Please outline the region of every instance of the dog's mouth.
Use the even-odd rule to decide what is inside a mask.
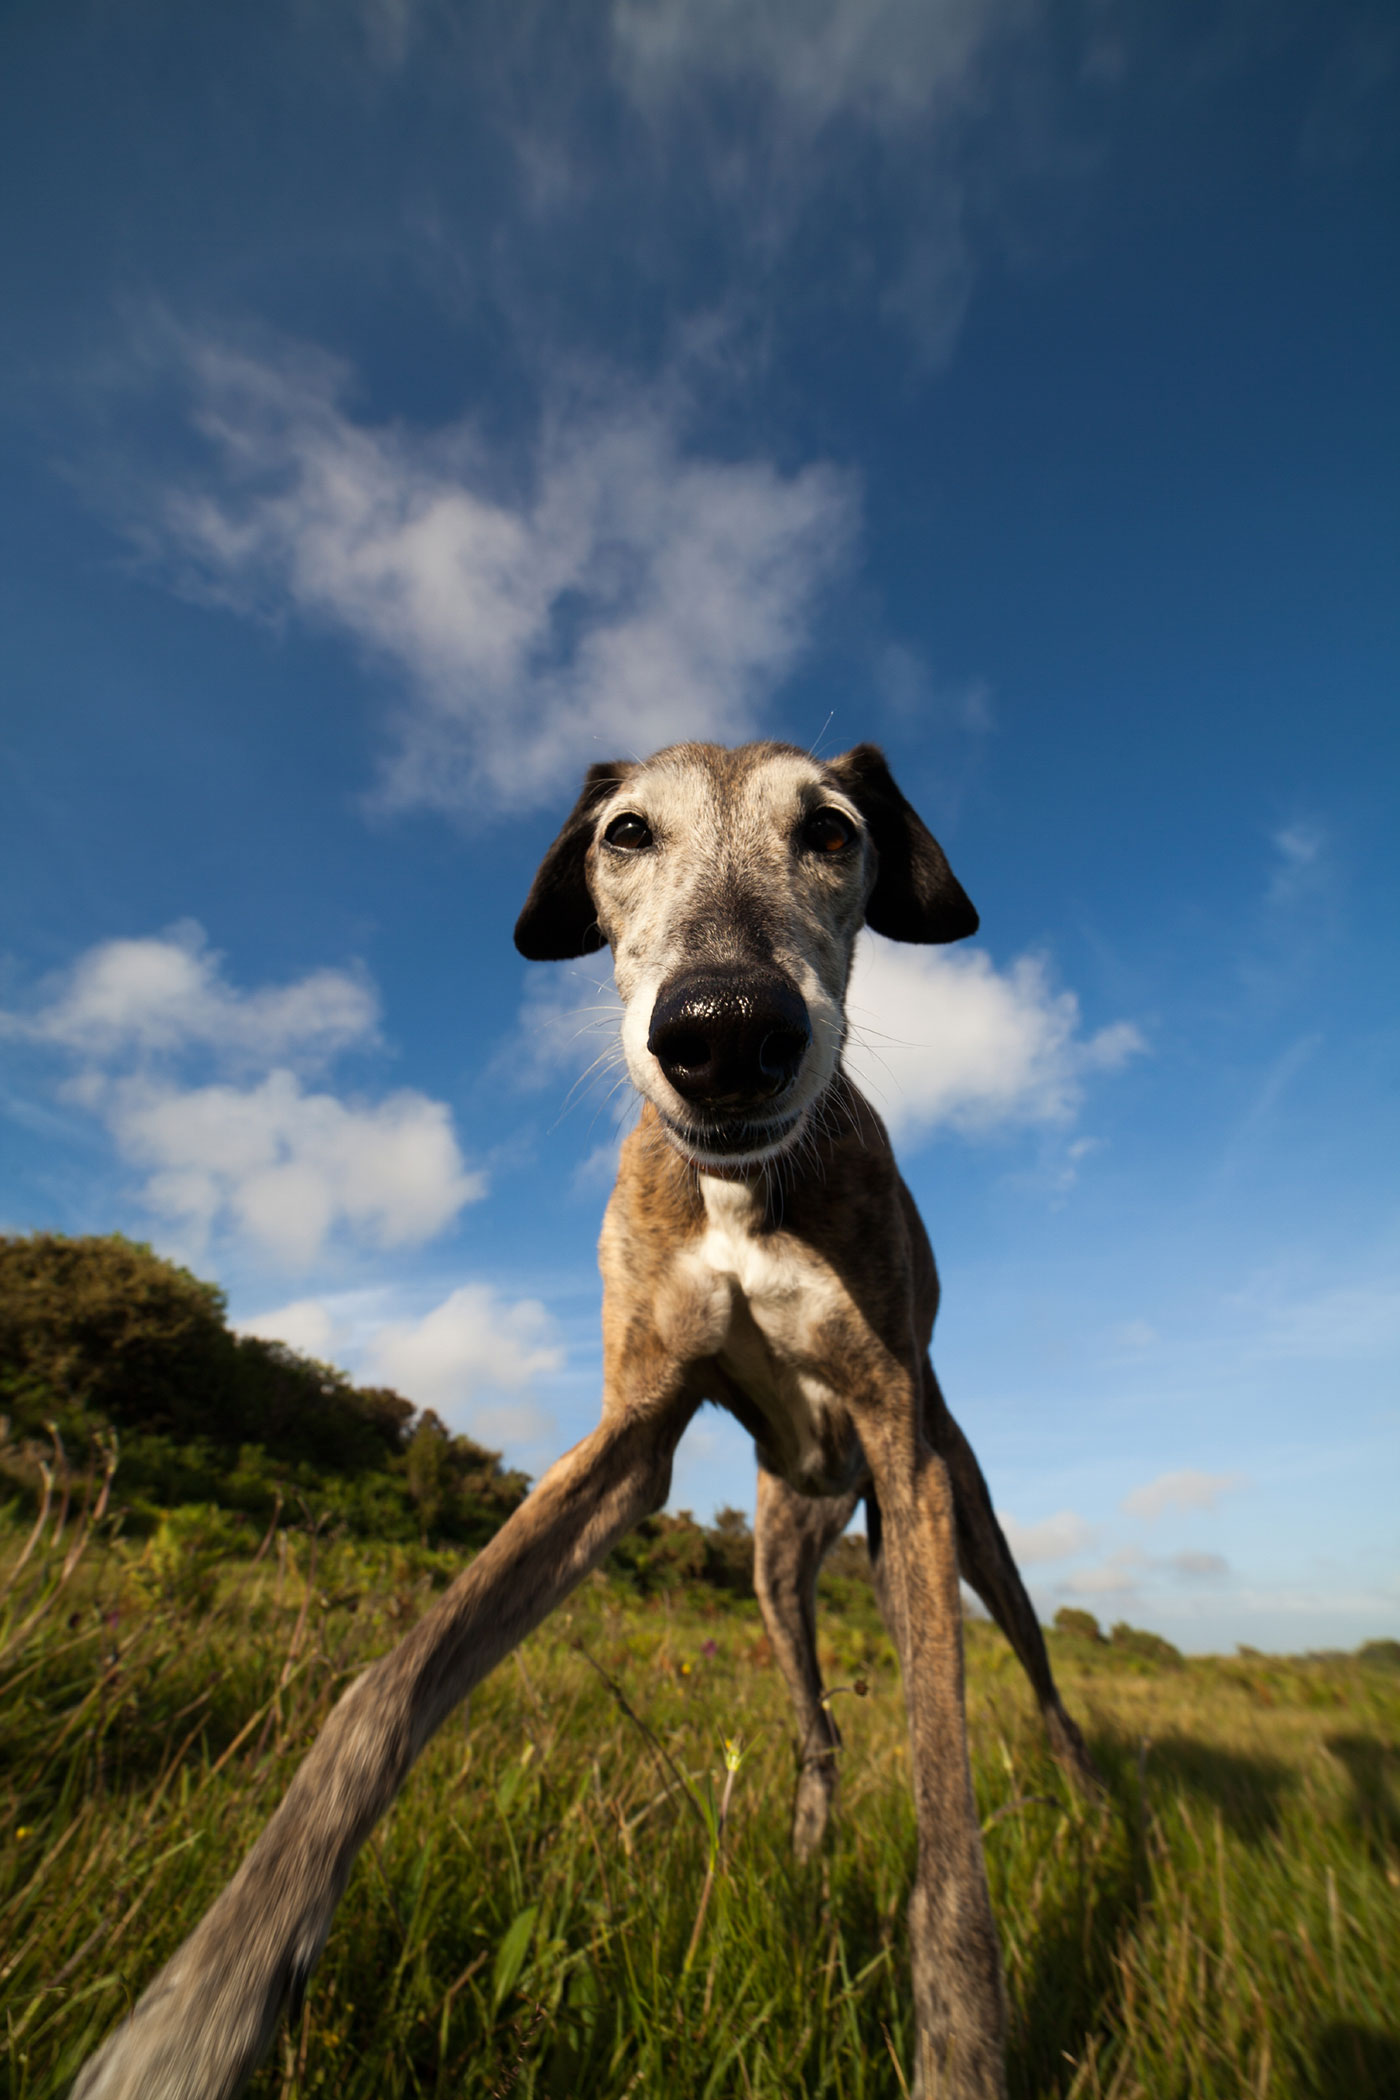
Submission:
[[[796,1137],[803,1119],[802,1110],[761,1120],[737,1119],[699,1124],[683,1121],[664,1110],[658,1111],[667,1138],[691,1163],[699,1167],[733,1168],[761,1164],[773,1158]]]

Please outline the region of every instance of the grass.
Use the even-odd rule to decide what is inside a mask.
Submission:
[[[821,1861],[799,1871],[786,1845],[795,1768],[791,1723],[754,1606],[689,1591],[647,1604],[598,1575],[446,1726],[361,1858],[304,2008],[254,2086],[261,2100],[438,2095],[892,2100],[906,2092],[912,2046],[903,1927],[914,1843],[902,1701],[893,1655],[866,1596],[849,1584],[824,1623],[823,1658],[846,1740],[839,1816]],[[1357,2100],[1400,2093],[1400,1673],[1341,1659],[1240,1658],[1161,1666],[1070,1641],[1056,1648],[1063,1686],[1109,1782],[1104,1805],[1077,1804],[1048,1759],[1020,1674],[999,1635],[969,1626],[969,1707],[975,1777],[1008,1975],[1011,2095],[1093,2100],[1242,2095]],[[138,1547],[96,1538],[74,1558],[46,1532],[0,1606],[0,2089],[11,2100],[54,2096],[219,1889],[271,1810],[329,1705],[353,1671],[399,1636],[452,1566],[445,1556],[317,1542],[218,1560],[174,1533]],[[0,1590],[23,1541],[0,1532]]]

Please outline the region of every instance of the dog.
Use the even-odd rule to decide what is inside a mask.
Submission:
[[[815,1587],[822,1558],[863,1499],[876,1593],[902,1663],[919,1840],[908,1920],[921,2094],[987,2100],[1005,2093],[1003,1985],[970,1772],[964,1711],[960,1571],[1002,1628],[1030,1679],[1056,1756],[1084,1792],[1097,1788],[1092,1763],[1054,1685],[1043,1637],[970,1448],[947,1408],[928,1356],[940,1288],[928,1239],[879,1118],[842,1069],[847,983],[861,926],[902,942],[944,943],[975,933],[979,918],[939,847],[869,743],[826,763],[785,744],[683,744],[643,761],[596,765],[539,869],[514,933],[526,958],[561,961],[610,948],[623,1008],[621,1044],[642,1115],[624,1144],[602,1231],[604,1397],[599,1427],[558,1462],[418,1625],[341,1698],[265,1830],[219,1899],[78,2078],[74,2100],[226,2100],[243,2086],[317,1961],[356,1853],[443,1719],[639,1520],[665,1503],[678,1440],[703,1401],[726,1406],[753,1437],[759,1462],[754,1580],[769,1639],[794,1701],[800,1750],[792,1842],[804,1859],[819,1845],[833,1803],[840,1737],[823,1694],[815,1641]]]

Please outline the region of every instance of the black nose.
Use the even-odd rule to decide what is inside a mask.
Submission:
[[[747,967],[698,971],[676,978],[657,995],[647,1043],[671,1086],[691,1104],[710,1109],[750,1109],[781,1094],[795,1078],[812,1035],[806,1004],[792,983],[776,972]]]

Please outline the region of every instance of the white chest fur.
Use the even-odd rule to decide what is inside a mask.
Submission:
[[[707,1227],[687,1256],[696,1284],[714,1295],[720,1333],[715,1353],[724,1372],[746,1395],[766,1423],[765,1456],[793,1486],[818,1494],[839,1493],[852,1485],[863,1468],[858,1442],[850,1434],[822,1352],[821,1335],[831,1317],[846,1304],[845,1292],[833,1271],[797,1239],[762,1231],[763,1199],[759,1187],[703,1175],[700,1181]]]

